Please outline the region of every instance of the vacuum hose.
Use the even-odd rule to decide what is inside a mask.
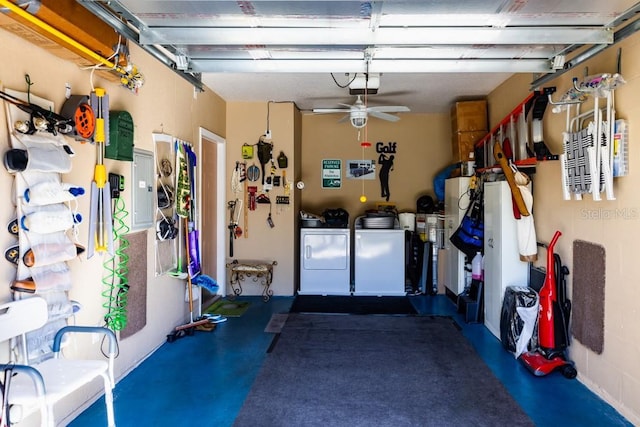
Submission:
[[[129,228],[124,221],[128,214],[125,208],[124,201],[120,198],[116,198],[115,202],[113,218],[114,222],[113,234],[116,248],[114,255],[102,264],[107,274],[103,278],[103,282],[105,289],[102,294],[106,301],[103,306],[107,311],[105,317],[105,321],[108,327],[115,331],[121,330],[125,328],[127,323],[127,314],[126,310],[127,302],[127,296],[129,288],[128,281],[128,264],[129,256],[125,253],[130,244],[123,236],[129,232]]]

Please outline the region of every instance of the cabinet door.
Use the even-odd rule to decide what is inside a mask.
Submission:
[[[501,254],[502,250],[501,237],[501,208],[502,188],[501,183],[485,183],[484,188],[484,259],[485,266],[484,275],[484,312],[485,325],[494,335],[499,336],[499,323],[496,323],[496,319],[499,319],[499,312],[501,280]]]
[[[500,337],[500,317],[504,292],[508,286],[528,286],[528,263],[520,261],[517,236],[517,225],[513,213],[511,193],[508,184],[503,181],[484,184],[484,267],[484,293],[485,325],[495,336]]]
[[[465,283],[465,274],[464,270],[465,260],[465,255],[454,246],[451,243],[449,239],[458,227],[465,213],[469,203],[468,187],[471,179],[465,177],[448,179],[445,182],[445,235],[444,248],[446,252],[445,271],[445,285],[449,290],[457,295],[464,291]]]
[[[306,270],[343,270],[347,269],[349,261],[349,240],[347,235],[343,233],[339,233],[333,234],[328,232],[321,234],[304,234],[302,245],[302,268]]]

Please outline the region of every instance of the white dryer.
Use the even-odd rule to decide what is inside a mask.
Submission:
[[[351,286],[350,281],[351,274],[350,263],[350,228],[326,228],[300,228],[300,285],[299,294],[318,295],[349,295]]]

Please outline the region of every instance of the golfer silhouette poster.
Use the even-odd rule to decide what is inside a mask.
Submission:
[[[381,197],[388,201],[390,197],[389,180],[389,175],[391,171],[393,171],[396,148],[397,143],[391,142],[385,144],[379,141],[376,145],[376,152],[379,153],[378,162],[380,166],[379,173],[379,177],[381,189]]]

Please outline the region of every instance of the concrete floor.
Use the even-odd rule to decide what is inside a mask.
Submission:
[[[114,390],[116,421],[119,427],[205,426],[218,427],[231,426],[266,356],[274,334],[263,332],[273,313],[287,313],[293,301],[293,297],[272,297],[268,303],[263,303],[260,297],[240,297],[252,303],[241,317],[231,317],[212,332],[200,332],[163,345],[137,368],[119,382]],[[464,335],[537,426],[632,426],[619,413],[576,380],[567,380],[559,372],[543,377],[534,377],[509,353],[504,350],[498,340],[482,324],[466,324],[450,299],[440,296],[415,296],[410,298],[420,315],[451,315],[460,324]],[[75,419],[69,427],[92,427],[106,425],[104,403],[101,398]],[[437,402],[424,402],[427,417],[429,405],[437,405]]]

